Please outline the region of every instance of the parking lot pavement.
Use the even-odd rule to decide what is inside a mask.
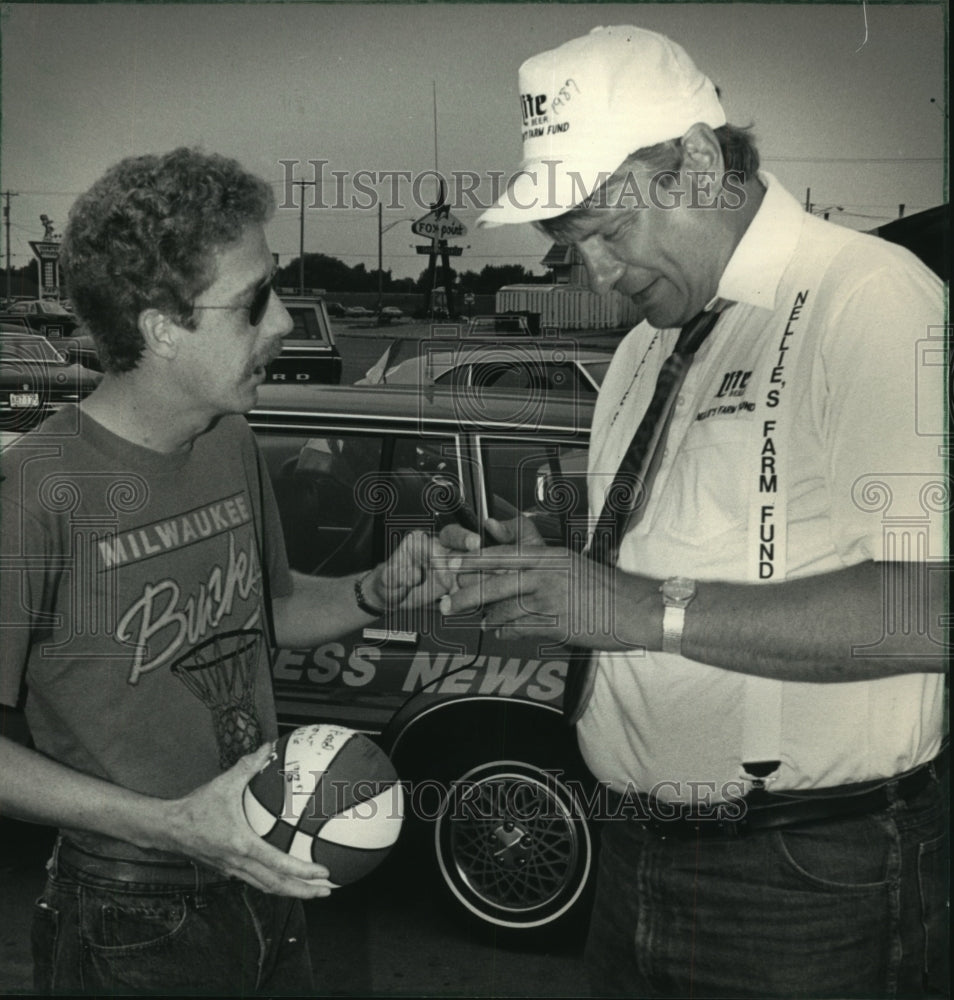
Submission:
[[[32,871],[24,870],[11,871],[5,866],[0,866],[0,995],[20,995],[32,987],[32,968],[29,950],[29,923],[33,900],[38,896],[43,883],[42,866]]]
[[[516,938],[486,924],[469,921],[438,887],[413,850],[398,850],[370,877],[310,905],[309,918],[317,991],[323,995],[383,997],[402,996],[491,998],[514,997],[587,997],[588,993],[582,965],[583,933],[576,924],[573,929],[542,929],[530,937]]]
[[[39,827],[0,819],[0,995],[19,995],[32,987],[32,967],[29,948],[29,928],[33,904],[42,889],[45,875],[45,862],[49,855],[53,837],[52,831]]]

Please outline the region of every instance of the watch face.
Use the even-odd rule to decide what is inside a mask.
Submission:
[[[686,578],[676,577],[668,580],[663,584],[663,591],[664,595],[667,599],[679,601],[688,599],[694,596],[696,592],[696,581]]]

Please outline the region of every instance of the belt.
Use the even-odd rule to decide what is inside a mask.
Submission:
[[[101,880],[104,884],[118,882],[130,884],[185,887],[197,890],[208,886],[229,884],[233,880],[223,873],[188,860],[170,855],[159,855],[155,858],[123,858],[97,854],[77,845],[61,835],[57,841],[51,861],[52,871],[62,870],[63,874],[78,873],[88,880]]]
[[[622,818],[636,822],[660,838],[735,837],[759,831],[865,815],[884,811],[898,801],[909,802],[938,779],[938,772],[947,764],[946,748],[942,755],[904,775],[884,782],[840,786],[811,792],[771,793],[757,788],[744,797],[713,804],[705,809],[692,809],[682,804],[665,802],[655,797],[639,794],[620,795],[610,792],[608,819]]]

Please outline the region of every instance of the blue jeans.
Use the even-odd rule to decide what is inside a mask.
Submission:
[[[753,832],[737,837],[662,838],[634,820],[607,820],[602,831],[600,867],[585,956],[594,996],[663,997],[860,998],[944,996],[947,968],[947,838],[942,795],[936,778],[928,786],[908,803],[897,801],[880,813]]]
[[[100,871],[80,870],[59,862],[54,852],[45,889],[34,909],[32,936],[35,990],[39,993],[152,994],[313,995],[311,969],[304,912],[300,901],[269,895],[241,882],[224,878],[198,880],[191,886],[112,879]]]

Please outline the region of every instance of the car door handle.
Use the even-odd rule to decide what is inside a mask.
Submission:
[[[418,644],[420,637],[418,632],[395,630],[373,627],[362,628],[362,638],[366,641],[379,642],[390,642],[408,645],[414,645]]]

